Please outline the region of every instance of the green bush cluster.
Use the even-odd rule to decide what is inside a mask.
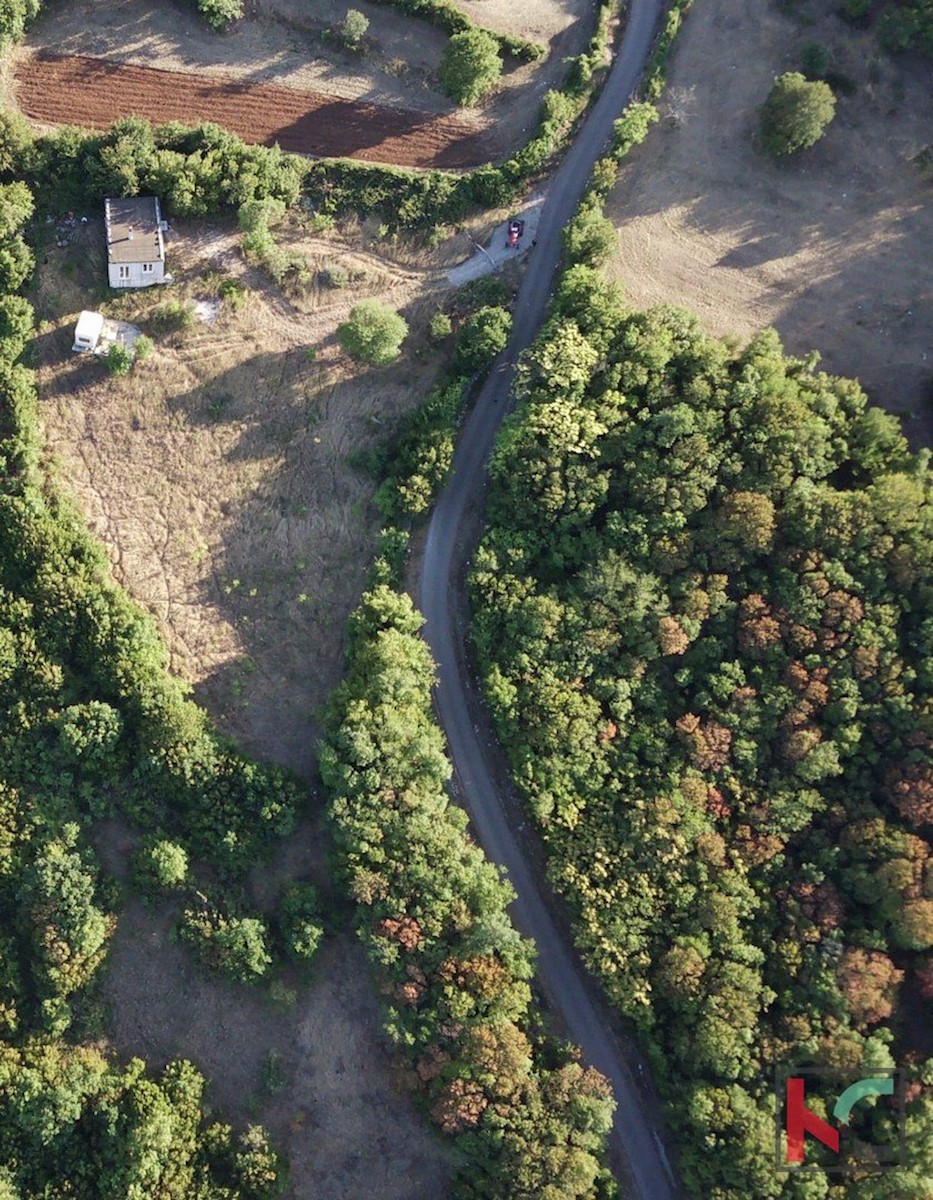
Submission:
[[[520,61],[533,61],[544,56],[546,49],[540,44],[512,35],[476,26],[469,16],[447,0],[373,0],[409,15],[424,19],[447,33],[453,35],[477,29],[493,38],[503,53]]]
[[[324,933],[321,921],[320,904],[317,889],[309,883],[296,882],[290,885],[283,892],[278,905],[278,930],[287,955],[294,960],[304,963],[312,961],[320,946]]]
[[[194,305],[188,301],[174,298],[159,303],[152,311],[149,317],[149,322],[154,331],[161,336],[182,332],[190,328],[195,324],[196,316]]]
[[[337,340],[345,351],[360,362],[373,365],[387,365],[399,357],[401,345],[408,333],[408,323],[395,311],[376,299],[366,299],[354,306],[347,321],[337,328]]]
[[[663,24],[640,86],[640,94],[647,101],[654,103],[660,98],[664,88],[667,62],[674,42],[683,22],[694,0],[673,0],[665,15]]]
[[[546,1196],[581,1199],[605,1195],[610,1180],[600,1161],[613,1105],[606,1080],[541,1039],[528,983],[533,967],[531,950],[507,917],[512,891],[467,834],[467,813],[449,803],[446,790],[450,768],[432,709],[433,664],[418,631],[421,621],[407,596],[382,583],[368,592],[350,622],[350,671],[332,699],[319,765],[329,796],[337,865],[358,907],[358,931],[390,1000],[386,1029],[411,1063],[411,1079],[437,1127],[455,1140],[459,1153],[454,1195],[524,1200]],[[393,569],[384,562],[377,573],[390,576]]]
[[[242,917],[229,914],[206,903],[184,909],[180,929],[182,938],[191,945],[202,962],[213,970],[240,982],[252,983],[265,976],[273,962],[268,947],[268,932],[262,919],[255,917]]]
[[[374,466],[381,481],[375,497],[377,506],[385,519],[392,522],[421,517],[428,513],[449,472],[453,458],[456,424],[463,410],[469,391],[469,378],[454,376],[433,389],[424,402],[403,418],[387,449]]]
[[[439,69],[439,78],[444,92],[458,104],[466,106],[475,105],[500,78],[502,66],[497,44],[493,37],[478,29],[470,29],[450,37],[444,50]]]
[[[276,242],[270,226],[284,217],[287,205],[279,198],[267,198],[249,200],[241,206],[238,213],[239,224],[244,233],[241,245],[245,258],[263,267],[277,284],[292,287],[304,287],[311,283],[311,273],[306,260],[303,256],[287,252]]]
[[[15,158],[11,168],[30,182],[37,194],[49,197],[57,212],[68,206],[78,208],[112,195],[154,194],[161,197],[165,213],[175,217],[195,217],[236,209],[254,200],[280,201],[289,207],[297,203],[307,165],[300,157],[283,154],[279,149],[247,145],[235,135],[209,122],[192,128],[177,123],[155,126],[140,118],[132,117],[117,121],[103,134],[67,127],[21,145],[21,129],[14,123],[0,129],[5,142],[0,148],[0,160]]]
[[[492,460],[486,534],[472,576],[473,637],[502,744],[547,848],[550,875],[573,907],[580,949],[616,1004],[640,1030],[671,1111],[687,1195],[789,1198],[798,1190],[774,1169],[773,1066],[807,1060],[854,1067],[892,1065],[896,1035],[900,1061],[924,1054],[899,999],[932,994],[933,901],[928,894],[933,785],[929,652],[933,644],[933,481],[928,452],[913,457],[895,419],[869,407],[857,383],[818,372],[815,358],[786,357],[773,330],[740,350],[703,335],[697,319],[674,309],[626,312],[617,289],[579,263],[563,274],[547,327],[519,367],[520,408],[507,421]],[[933,1102],[918,1089],[908,1117],[915,1141],[907,1167],[886,1176],[852,1179],[839,1196],[921,1200],[932,1170]],[[886,1138],[880,1110],[858,1130],[866,1141]],[[812,1195],[827,1195],[828,1180],[817,1172]]]
[[[243,17],[244,13],[242,0],[197,0],[197,7],[198,11],[207,24],[215,30],[220,31],[224,30],[233,22]]]

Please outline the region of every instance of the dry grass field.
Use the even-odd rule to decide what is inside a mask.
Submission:
[[[256,0],[246,5],[247,16],[222,35],[211,32],[184,0],[50,0],[30,30],[26,44],[14,52],[14,67],[23,84],[25,110],[31,102],[30,82],[41,64],[32,62],[36,53],[44,51],[195,75],[207,84],[216,76],[218,83],[274,85],[330,98],[406,110],[409,121],[414,113],[448,115],[459,112],[439,90],[436,73],[447,36],[425,22],[361,0]],[[582,50],[592,30],[593,5],[589,0],[533,0],[517,9],[501,0],[467,0],[464,7],[477,22],[540,41],[548,46],[549,56],[538,64],[508,65],[498,88],[481,109],[462,116],[465,131],[483,135],[488,159],[521,144],[535,119],[543,93],[563,78],[566,57]],[[340,48],[326,33],[339,26],[351,5],[364,13],[371,22],[362,52],[352,53]],[[113,93],[111,119],[134,111],[146,116],[146,90],[127,86]],[[206,103],[200,119],[214,119]],[[70,119],[81,122],[79,108]]]
[[[933,193],[908,160],[929,141],[933,124],[933,94],[920,63],[884,57],[869,34],[857,33],[832,14],[805,24],[782,15],[770,0],[704,0],[692,9],[675,49],[668,80],[680,119],[664,119],[628,158],[606,209],[619,230],[619,252],[609,268],[635,306],[669,303],[695,310],[712,332],[747,337],[761,327],[774,324],[791,352],[820,351],[826,370],[858,377],[872,399],[909,418],[904,429],[916,443],[933,441]],[[851,78],[857,90],[840,97],[835,120],[819,145],[789,162],[775,165],[754,148],[757,110],[776,74],[799,67],[801,49],[807,42],[821,42],[834,53],[833,68]]]
[[[70,352],[74,320],[82,307],[94,307],[105,291],[101,222],[92,219],[72,246],[46,249],[33,298],[41,324],[36,353],[47,445],[95,531],[108,547],[119,581],[154,614],[169,646],[173,670],[190,681],[219,724],[250,750],[309,776],[313,766],[317,711],[340,674],[345,618],[359,595],[378,529],[370,482],[350,466],[350,456],[383,438],[399,414],[423,397],[440,365],[436,351],[422,353],[425,323],[436,308],[445,255],[393,249],[375,240],[374,230],[351,223],[339,234],[311,235],[298,217],[279,234],[283,244],[305,255],[313,271],[339,265],[348,275],[348,286],[336,289],[316,283],[305,297],[290,299],[242,260],[236,230],[192,223],[172,233],[166,254],[176,282],[169,288],[134,291],[104,303],[107,312],[146,325],[148,311],[170,296],[208,300],[224,277],[237,276],[251,289],[245,308],[159,342],[151,358],[120,379],[110,378],[99,360]],[[400,363],[380,370],[354,367],[335,343],[335,330],[355,302],[376,295],[404,313],[413,329]]]

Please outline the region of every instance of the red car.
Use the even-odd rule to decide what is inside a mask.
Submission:
[[[523,219],[514,218],[510,220],[508,227],[507,242],[508,247],[515,247],[520,239],[523,235],[525,227],[525,223]]]

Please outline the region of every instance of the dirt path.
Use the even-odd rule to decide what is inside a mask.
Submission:
[[[881,56],[870,33],[858,33],[833,14],[815,14],[807,26],[782,14],[769,0],[706,0],[692,9],[674,50],[665,110],[674,96],[681,119],[665,118],[627,159],[606,209],[619,230],[619,251],[609,269],[636,308],[668,302],[697,312],[710,332],[747,338],[763,326],[774,325],[792,354],[819,350],[826,370],[859,378],[872,400],[907,417],[905,431],[918,445],[933,442],[933,253],[933,195],[909,160],[929,140],[933,114],[933,91],[915,63]],[[797,68],[804,44],[818,41],[832,52],[834,68],[852,80],[853,95],[839,94],[836,118],[817,147],[786,163],[772,163],[754,147],[758,108],[777,73]]]
[[[286,151],[319,156],[342,156],[403,166],[455,169],[472,167],[487,161],[491,154],[486,136],[467,118],[413,111],[266,84],[243,84],[232,78],[161,70],[82,56],[66,56],[43,51],[21,57],[15,69],[16,101],[26,117],[47,124],[66,124],[79,120],[84,126],[107,128],[116,116],[139,115],[157,123],[214,121],[251,143],[278,144]]]

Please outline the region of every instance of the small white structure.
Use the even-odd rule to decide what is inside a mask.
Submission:
[[[104,326],[104,318],[101,314],[86,310],[80,313],[74,335],[73,350],[77,352],[94,352],[98,345]]]
[[[105,199],[105,221],[107,242],[109,283],[112,288],[143,287],[165,282],[165,254],[163,234],[166,226],[162,219],[158,197],[134,197],[129,199]]]
[[[91,311],[82,311],[76,324],[73,346],[74,351],[94,354],[99,357],[105,356],[113,344],[120,344],[133,351],[137,340],[143,331],[137,326],[124,321],[107,318],[101,314]]]

